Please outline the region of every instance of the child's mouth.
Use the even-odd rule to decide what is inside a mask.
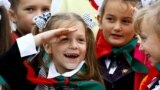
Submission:
[[[122,36],[123,35],[113,34],[112,33],[112,37],[117,38],[121,38]]]
[[[64,54],[65,57],[75,59],[73,58],[77,58],[79,55],[80,54],[72,53],[66,53],[68,54]]]

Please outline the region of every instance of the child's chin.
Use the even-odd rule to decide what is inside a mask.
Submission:
[[[78,66],[76,65],[68,65],[70,66],[66,68],[69,70],[72,70],[76,68]]]
[[[151,65],[156,66],[154,65],[160,64],[160,62],[156,61],[151,61]]]

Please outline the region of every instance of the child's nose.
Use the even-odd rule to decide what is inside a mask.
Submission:
[[[36,15],[37,16],[42,15],[44,12],[41,10],[37,10]]]
[[[119,31],[121,31],[121,24],[122,23],[118,22],[116,24],[115,22],[114,30]]]
[[[71,41],[70,44],[70,48],[73,49],[77,49],[78,47],[76,41]]]

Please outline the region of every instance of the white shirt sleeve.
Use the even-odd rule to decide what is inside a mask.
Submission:
[[[17,42],[20,53],[20,56],[23,57],[35,54],[37,54],[39,51],[36,50],[36,44],[35,46],[34,36],[32,34],[28,34],[26,35],[21,37],[16,40]]]

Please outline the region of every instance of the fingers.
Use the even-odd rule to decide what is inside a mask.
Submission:
[[[78,29],[74,28],[59,28],[61,29],[57,29],[57,33],[55,34],[58,36],[70,34],[72,32],[76,31]]]
[[[73,28],[61,28],[47,31],[43,33],[43,42],[53,42],[51,43],[59,41],[59,39],[66,37],[66,35],[71,33],[77,30],[78,29],[71,27]]]

